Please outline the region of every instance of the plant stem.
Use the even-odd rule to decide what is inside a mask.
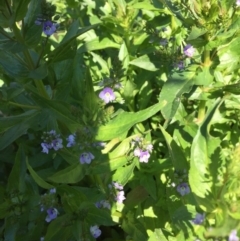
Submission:
[[[38,90],[39,94],[47,99],[50,99],[48,94],[42,81],[43,80],[36,80],[35,78],[34,82]],[[23,52],[25,59],[26,62],[30,71],[35,69],[35,66],[31,56],[28,50],[24,50]],[[12,26],[13,31],[16,38],[20,43],[24,44],[24,40],[23,36],[22,36],[20,31],[17,26],[15,22]]]
[[[201,123],[202,122],[205,116],[205,109],[206,101],[205,100],[201,100],[199,104],[198,111],[198,121],[196,122]]]
[[[40,110],[41,108],[37,106],[27,105],[25,105],[13,102],[9,101],[11,102],[8,102],[8,104],[19,107],[24,108],[31,109],[35,109]]]

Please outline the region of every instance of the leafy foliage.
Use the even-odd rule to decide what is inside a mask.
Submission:
[[[240,37],[239,26],[240,2],[235,0],[212,1],[146,0],[84,0],[80,1],[70,0],[0,0],[0,204],[0,240],[52,241],[123,240],[146,241],[238,240],[240,235],[239,142],[240,131],[239,122],[240,115],[239,48]]]

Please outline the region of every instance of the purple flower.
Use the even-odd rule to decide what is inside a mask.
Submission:
[[[240,6],[240,0],[237,0],[236,3],[237,6]]]
[[[62,141],[62,139],[58,138],[54,140],[52,140],[51,147],[56,151],[62,148],[63,148]]]
[[[90,229],[91,234],[94,238],[98,238],[101,234],[101,231],[97,225],[93,225],[95,226],[91,226]]]
[[[237,235],[237,230],[232,230],[229,235],[228,241],[239,241],[239,237]]]
[[[150,155],[148,151],[141,151],[139,158],[139,161],[142,162],[148,163],[148,158],[149,160]]]
[[[68,143],[67,142],[67,147],[71,147],[75,145],[76,144],[75,139],[76,135],[75,137],[75,134],[70,134],[72,135],[69,135],[66,139]]]
[[[115,95],[112,89],[108,87],[104,88],[99,94],[99,96],[106,104],[114,100],[115,99]]]
[[[181,196],[183,196],[189,193],[190,193],[190,189],[188,184],[186,183],[182,183],[178,185],[177,188],[177,192],[179,192]]]
[[[120,191],[117,193],[117,197],[116,195],[115,200],[120,204],[124,202],[122,201],[126,199],[124,195],[124,191]]]
[[[120,184],[116,182],[114,182],[112,183],[114,187],[118,190],[123,190],[123,186]]]
[[[192,45],[189,44],[185,46],[184,49],[184,54],[189,57],[193,57],[193,55],[195,51],[195,50]]]
[[[47,214],[48,214],[45,220],[46,222],[50,222],[56,218],[57,218],[58,212],[59,211],[55,208],[50,208],[47,210]]]
[[[41,18],[37,18],[35,21],[35,25],[39,25],[38,26],[42,25],[42,23]]]
[[[63,148],[62,141],[62,139],[58,137],[61,135],[56,134],[56,131],[54,130],[52,130],[48,132],[44,132],[44,136],[41,138],[45,140],[41,143],[42,149],[43,147],[42,152],[48,154],[50,149],[54,149],[56,151],[62,148]]]
[[[49,149],[51,149],[51,147],[46,143],[41,143],[42,149],[43,147],[42,152],[48,154],[49,153]]]
[[[47,36],[51,36],[52,34],[56,32],[57,28],[57,24],[53,23],[53,22],[49,20],[43,23],[43,31]]]
[[[192,220],[193,223],[197,225],[198,225],[202,224],[205,218],[205,215],[203,214],[197,213],[195,217],[196,218]]]
[[[146,148],[147,150],[151,152],[153,149],[153,145],[152,144],[148,144]]]
[[[56,189],[55,188],[51,188],[49,191],[50,194],[55,194],[56,193]]]
[[[86,164],[84,163],[89,164],[90,164],[93,159],[95,158],[92,153],[88,152],[85,152],[81,154],[80,157],[80,163],[82,164]]]
[[[111,207],[110,203],[108,203],[110,202],[106,200],[102,200],[96,203],[95,204],[96,207],[99,208],[105,208],[110,209]]]
[[[136,148],[134,151],[134,156],[140,157],[142,150],[140,148]]]
[[[180,70],[184,69],[184,62],[182,61],[178,61],[180,62],[174,63],[174,67],[179,69]]]
[[[168,44],[168,40],[166,38],[162,38],[160,41],[160,45],[165,46]]]

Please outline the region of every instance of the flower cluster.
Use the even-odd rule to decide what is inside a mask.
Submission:
[[[42,137],[43,141],[41,144],[42,148],[42,152],[48,154],[50,149],[54,149],[56,151],[62,148],[63,148],[62,141],[59,134],[58,133],[57,135],[55,130],[52,130],[48,132],[44,132]]]
[[[134,153],[133,151],[134,156],[139,158],[139,161],[144,163],[148,163],[150,157],[150,153],[151,153],[153,149],[153,145],[151,144],[149,144],[145,145],[142,138],[137,137],[132,141],[132,145],[134,149]]]
[[[237,0],[236,3],[236,4],[239,8],[240,4],[240,0]]]
[[[100,201],[95,203],[95,206],[98,208],[103,208],[110,209],[111,207],[111,206],[108,200],[102,200]]]
[[[57,199],[55,193],[56,195],[56,190],[57,189],[54,188],[50,189],[48,194],[46,193],[41,197],[40,208],[40,209],[42,213],[45,209],[47,213],[47,215],[45,219],[46,222],[50,222],[55,219],[56,219],[59,213],[57,209],[53,206],[56,206],[57,204]]]
[[[193,57],[195,50],[192,45],[189,44],[185,46],[184,49],[184,53],[186,56],[191,58],[192,57]]]
[[[75,145],[76,143],[75,138],[76,140],[76,134],[73,134],[69,135],[66,139],[68,143],[67,142],[67,147],[71,147]]]
[[[99,94],[99,98],[103,100],[106,104],[113,101],[113,99],[114,101],[116,97],[113,91],[110,87],[105,87]]]
[[[237,229],[236,231],[235,229],[231,231],[229,235],[228,241],[239,241],[239,237],[237,235]]]
[[[97,238],[101,235],[101,231],[97,225],[92,226],[90,227],[90,231],[91,235],[95,238]]]
[[[175,171],[174,176],[178,184],[176,189],[178,193],[182,196],[186,195],[190,193],[190,188],[188,182],[187,184],[188,175],[186,171],[187,170],[182,170],[184,171]],[[172,186],[176,186],[175,182],[174,184],[173,182]]]
[[[195,217],[192,221],[194,224],[199,225],[203,223],[205,218],[205,214],[203,214],[197,213]]]
[[[120,184],[116,182],[112,182],[112,184],[109,184],[109,187],[112,191],[112,193],[114,196],[115,201],[117,201],[117,203],[122,204],[125,199],[126,199],[124,195],[125,195],[124,191],[123,190],[123,186]]]

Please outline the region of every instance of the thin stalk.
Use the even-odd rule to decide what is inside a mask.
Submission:
[[[47,36],[47,39],[46,37],[44,44],[43,42],[43,46],[40,54],[36,64],[36,69],[38,67],[41,59],[43,55],[45,48],[46,45],[49,38],[49,36]]]
[[[40,95],[48,99],[50,99],[48,94],[42,81],[43,80],[34,80],[34,82],[37,88]],[[26,62],[30,71],[35,69],[35,66],[31,56],[28,50],[24,50],[23,52],[25,59]],[[22,35],[15,22],[12,27],[14,34],[16,38],[20,43],[24,44],[24,40]]]
[[[19,107],[24,108],[31,109],[35,109],[40,110],[41,108],[37,106],[29,105],[25,105],[13,102],[9,101],[11,102],[8,102],[8,104]]]
[[[8,0],[5,0],[6,5],[10,14],[11,16],[12,14],[12,12],[8,2]]]
[[[205,116],[206,101],[205,100],[201,100],[199,104],[198,111],[198,123],[201,123],[203,120]]]

